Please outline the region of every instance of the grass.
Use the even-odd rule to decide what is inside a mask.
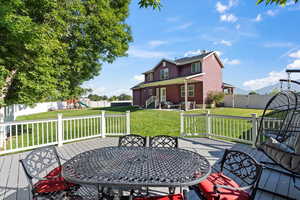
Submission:
[[[174,135],[178,136],[180,131],[180,117],[178,111],[151,110],[140,109],[133,107],[109,107],[107,108],[91,108],[79,110],[67,110],[53,111],[31,115],[23,116],[17,118],[18,121],[23,120],[32,120],[43,119],[56,118],[58,113],[62,113],[64,117],[80,116],[89,115],[93,115],[100,114],[103,109],[108,113],[123,113],[128,110],[131,111],[131,132],[148,136],[158,135],[161,134]],[[262,114],[263,110],[252,109],[230,108],[215,108],[210,110],[211,114],[226,115],[237,116],[250,117],[252,113],[256,113],[258,116]],[[194,110],[192,111],[188,111],[188,113],[205,113],[205,110]],[[199,125],[200,123],[196,123]]]
[[[152,110],[139,109],[135,107],[130,106],[128,107],[118,107],[96,108],[91,108],[79,110],[61,110],[42,113],[18,117],[16,121],[47,119],[56,119],[58,113],[63,114],[63,117],[69,117],[95,115],[99,115],[103,109],[107,113],[114,114],[123,113],[127,111],[131,111],[131,133],[140,134],[145,136],[164,135],[180,136],[180,111]],[[12,135],[8,139],[6,145],[7,149],[14,149],[18,147],[25,147],[32,146],[49,142],[55,142],[57,133],[56,126],[56,122],[48,122],[25,125],[12,125],[8,131]],[[251,138],[251,121],[236,119],[213,118],[211,124],[212,134],[220,135],[244,139]],[[100,135],[100,123],[99,119],[80,120],[75,123],[68,123],[64,120],[64,140],[80,137],[84,135],[87,136]],[[209,111],[213,114],[250,117],[252,113],[256,113],[259,117],[263,112],[263,110],[251,109],[229,108],[214,108]],[[190,129],[185,129],[185,133],[206,133],[206,117],[199,117],[197,118],[193,118],[188,122]],[[188,111],[188,113],[206,113],[206,110],[194,110],[192,111]],[[123,123],[123,127],[122,134],[125,130],[125,123]],[[107,119],[106,119],[108,124],[111,122]],[[51,133],[48,135],[45,133]]]

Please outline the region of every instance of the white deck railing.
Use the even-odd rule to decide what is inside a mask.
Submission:
[[[252,114],[251,117],[228,116],[226,115],[216,115],[208,113],[204,114],[190,114],[180,113],[180,119],[181,123],[180,127],[181,136],[200,136],[221,138],[244,143],[255,145],[256,136],[257,136],[260,119],[255,115],[257,114]],[[280,127],[282,121],[278,120],[269,119],[265,120],[264,127],[272,128]]]
[[[64,143],[69,142],[91,138],[130,134],[130,112],[128,111],[123,114],[106,114],[104,111],[98,115],[89,116],[71,117],[63,118],[62,114],[58,114],[57,119],[36,120],[28,121],[19,121],[0,124],[0,155],[8,153],[26,150],[43,146],[58,144],[60,147]]]

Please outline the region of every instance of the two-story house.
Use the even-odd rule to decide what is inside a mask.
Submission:
[[[144,72],[145,78],[144,82],[137,85],[132,88],[133,92],[133,105],[142,107],[146,107],[155,101],[155,106],[159,105],[159,102],[164,102],[168,101],[176,104],[185,103],[185,108],[187,109],[188,102],[195,102],[197,107],[201,107],[205,104],[208,92],[213,91],[223,91],[222,70],[224,66],[216,52],[214,51],[209,52],[203,51],[202,54],[191,57],[186,57],[174,60],[162,59],[155,67],[148,71]]]

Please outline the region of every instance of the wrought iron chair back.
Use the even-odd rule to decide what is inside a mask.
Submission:
[[[129,146],[138,147],[145,147],[146,145],[146,137],[144,137],[139,135],[133,134],[129,134],[131,135],[127,135],[119,137],[119,142],[118,146],[123,147],[131,147]]]
[[[256,190],[261,174],[262,170],[262,166],[253,158],[249,155],[243,152],[232,150],[228,150],[226,149],[222,159],[221,162],[221,172],[225,173],[229,172],[227,176],[233,176],[232,178],[240,184],[241,188],[243,188],[246,190],[252,190],[252,196],[255,196]]]
[[[178,148],[178,138],[176,137],[165,135],[160,135],[152,137],[150,139],[150,147],[165,147],[174,148]]]
[[[20,160],[21,164],[30,183],[32,186],[32,180],[35,179],[40,180],[44,180],[42,177],[48,173],[52,169],[62,166],[56,149],[55,146],[49,146],[47,147],[43,147],[32,150],[32,152],[27,155],[24,159]]]

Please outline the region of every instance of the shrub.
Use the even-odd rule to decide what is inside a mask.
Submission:
[[[207,99],[207,103],[210,104],[214,104],[218,105],[219,104],[223,101],[225,94],[222,92],[221,92],[212,91],[208,93]]]

